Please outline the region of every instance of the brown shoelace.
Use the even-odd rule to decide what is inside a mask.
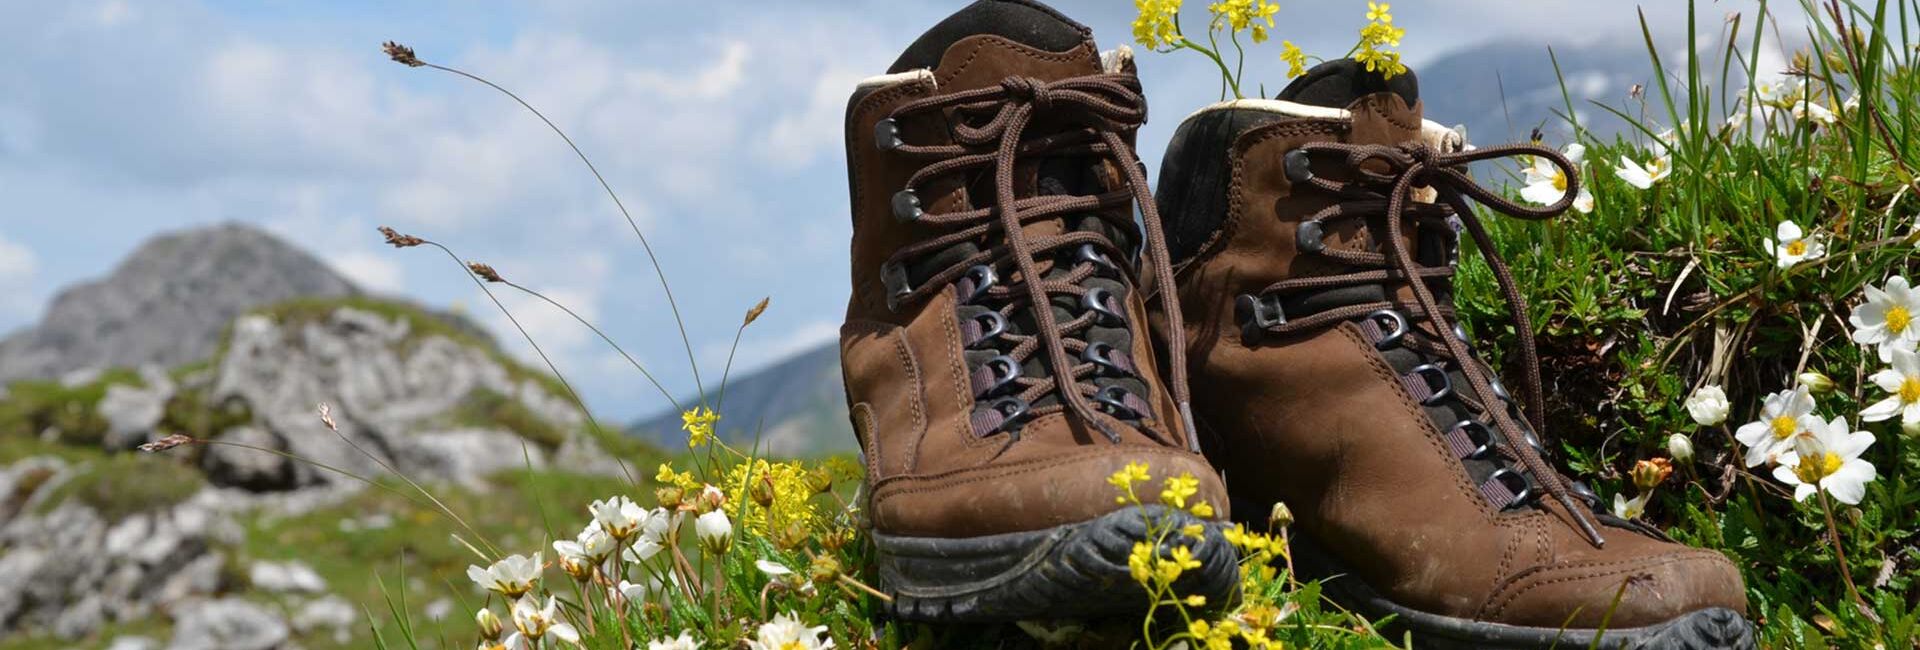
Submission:
[[[911,175],[902,194],[896,196],[896,215],[948,232],[904,247],[885,263],[899,275],[904,264],[966,242],[998,242],[945,267],[912,286],[893,286],[890,304],[910,303],[956,283],[965,297],[980,289],[986,299],[1000,304],[1003,319],[1024,308],[1037,321],[1037,333],[1008,336],[1014,373],[1035,352],[1045,352],[1050,376],[1045,378],[1012,377],[1024,405],[1056,392],[1064,406],[1044,406],[1029,413],[975,412],[974,432],[983,436],[1006,425],[1009,417],[1032,417],[1065,408],[1117,444],[1121,436],[1093,414],[1100,389],[1087,383],[1104,364],[1086,360],[1089,343],[1073,337],[1125,307],[1081,286],[1100,270],[1102,260],[1136,290],[1139,284],[1125,265],[1112,262],[1129,256],[1103,233],[1083,230],[1038,237],[1025,232],[1026,224],[1069,216],[1095,216],[1121,232],[1144,234],[1146,258],[1156,287],[1173,287],[1172,266],[1147,178],[1126,138],[1146,120],[1146,107],[1137,76],[1111,72],[1049,81],[1010,76],[997,85],[911,101],[895,109],[889,119],[897,125],[916,115],[952,112],[952,145],[913,145],[896,138],[879,143],[885,149],[930,162]],[[1043,157],[1099,157],[1110,161],[1125,174],[1125,188],[1089,195],[1016,196],[1016,164]],[[991,168],[994,200],[991,206],[947,212],[922,211],[916,192],[941,181],[965,183],[970,174]],[[1179,406],[1190,448],[1194,443],[1184,343],[1173,342],[1171,390]],[[1075,261],[1066,271],[1047,278],[1036,255],[1089,245],[1096,254]],[[1073,296],[1089,306],[1084,313],[1063,323],[1052,311],[1054,296]],[[976,276],[980,267],[995,269],[1010,261],[1018,273],[1018,282],[1002,284]],[[1152,417],[1147,402],[1137,397],[1117,403],[1102,398],[1102,404],[1134,410],[1142,418]],[[1185,327],[1177,301],[1165,300],[1170,330],[1180,337]],[[1027,130],[1038,119],[1046,120],[1049,132],[1029,137]],[[1136,362],[1121,355],[1106,367],[1133,368]],[[1136,230],[1128,207],[1138,205],[1144,223]],[[1007,442],[1017,441],[1017,426]]]
[[[1406,221],[1452,230],[1447,217],[1457,217],[1486,261],[1507,301],[1508,314],[1517,336],[1523,369],[1525,415],[1535,431],[1544,431],[1544,400],[1535,341],[1524,298],[1467,199],[1504,214],[1528,220],[1548,219],[1565,212],[1579,192],[1578,171],[1568,159],[1552,149],[1526,145],[1497,146],[1456,153],[1438,152],[1422,143],[1393,146],[1311,142],[1298,149],[1309,156],[1338,157],[1340,169],[1351,170],[1353,180],[1337,181],[1309,173],[1297,180],[1343,200],[1304,220],[1300,232],[1317,236],[1328,221],[1384,215],[1385,235],[1374,237],[1385,253],[1327,248],[1307,237],[1302,251],[1367,271],[1285,280],[1269,286],[1262,295],[1280,295],[1333,288],[1406,282],[1418,304],[1406,306],[1406,318],[1428,321],[1432,331],[1422,333],[1422,340],[1400,338],[1401,344],[1430,355],[1452,360],[1480,400],[1453,393],[1472,409],[1486,414],[1504,436],[1498,455],[1518,463],[1573,516],[1579,528],[1595,546],[1605,545],[1590,509],[1578,503],[1566,480],[1544,458],[1535,436],[1528,435],[1494,396],[1505,396],[1490,366],[1475,358],[1455,321],[1452,305],[1438,300],[1428,282],[1453,276],[1452,264],[1430,266],[1416,262],[1403,237]],[[1518,156],[1540,156],[1558,166],[1569,180],[1564,196],[1552,205],[1535,207],[1518,204],[1473,181],[1462,169],[1469,163]],[[1392,301],[1338,306],[1300,318],[1265,324],[1262,329],[1277,334],[1302,332],[1358,318],[1363,331],[1376,332],[1381,328],[1370,316],[1399,306]],[[1449,446],[1464,455],[1475,443],[1459,427],[1447,434]],[[1491,479],[1480,489],[1489,499],[1513,498],[1516,492]],[[1412,201],[1412,192],[1417,185],[1433,188],[1440,198],[1435,204]],[[1405,379],[1416,398],[1434,397],[1423,377]]]

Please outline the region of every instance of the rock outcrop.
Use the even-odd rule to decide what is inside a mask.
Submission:
[[[0,340],[0,384],[20,379],[54,379],[71,372],[88,368],[157,366],[170,367],[206,358],[214,351],[223,329],[235,318],[252,309],[296,298],[345,296],[360,293],[356,287],[313,256],[255,227],[234,224],[162,235],[143,244],[105,278],[71,287],[57,294],[39,325]]]

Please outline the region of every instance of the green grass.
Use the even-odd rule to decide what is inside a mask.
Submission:
[[[183,458],[121,454],[87,462],[77,467],[74,474],[57,485],[40,507],[45,512],[70,499],[92,507],[107,521],[114,522],[135,514],[163,509],[183,502],[205,485],[204,477],[198,470],[185,463]]]

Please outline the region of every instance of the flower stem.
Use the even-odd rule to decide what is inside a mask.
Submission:
[[[1851,597],[1855,603],[1864,609],[1871,609],[1859,593],[1850,571],[1849,564],[1844,553],[1843,546],[1836,520],[1834,516],[1826,494],[1823,490],[1818,493],[1820,504],[1826,520],[1831,541],[1835,550],[1837,563],[1844,583]]]

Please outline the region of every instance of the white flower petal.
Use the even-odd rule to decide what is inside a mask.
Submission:
[[[1878,422],[1888,420],[1901,413],[1904,407],[1897,395],[1877,402],[1862,410],[1859,414],[1861,420],[1867,422]]]

